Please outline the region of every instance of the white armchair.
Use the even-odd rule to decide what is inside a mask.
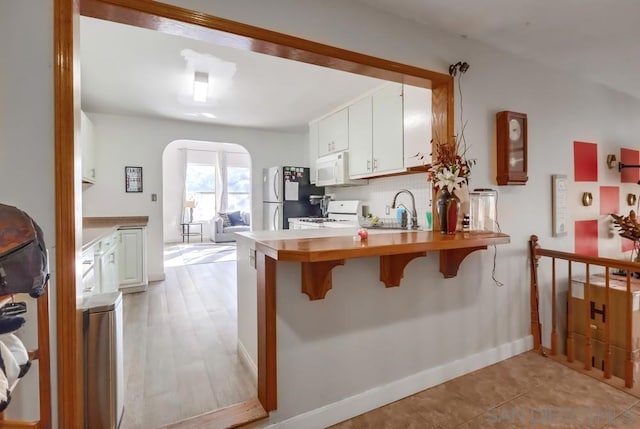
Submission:
[[[244,224],[239,224],[233,225],[229,223],[225,226],[225,220],[223,216],[216,216],[210,220],[210,240],[214,242],[228,242],[235,241],[235,233],[237,232],[250,231],[250,214],[246,212],[240,212],[240,218]]]

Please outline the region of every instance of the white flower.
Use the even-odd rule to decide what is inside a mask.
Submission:
[[[466,180],[462,177],[459,177],[459,169],[450,170],[450,169],[445,167],[444,169],[436,174],[436,181],[435,186],[440,189],[447,189],[447,191],[451,192],[456,189],[460,189],[462,183]]]

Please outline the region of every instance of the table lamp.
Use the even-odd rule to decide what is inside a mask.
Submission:
[[[187,217],[187,223],[191,223],[193,220],[193,210],[196,206],[196,204],[194,200],[186,200],[184,203],[184,208],[187,209],[188,216]]]

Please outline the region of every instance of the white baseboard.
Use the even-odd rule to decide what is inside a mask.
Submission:
[[[252,359],[242,342],[238,339],[237,345],[237,349],[239,357],[241,361],[251,372],[254,379],[257,383],[257,367],[255,363]]]
[[[148,276],[148,280],[149,282],[158,281],[164,281],[166,278],[166,276],[164,272],[163,273],[153,274],[149,274]]]
[[[306,428],[311,429],[322,429],[382,406],[419,392],[426,389],[525,352],[533,349],[533,337],[530,335],[509,343],[439,366],[381,386],[376,387],[361,393],[279,422],[268,424],[265,428],[292,429]]]

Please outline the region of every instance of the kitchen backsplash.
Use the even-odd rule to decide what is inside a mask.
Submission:
[[[363,205],[368,205],[370,213],[381,218],[396,217],[395,209],[391,209],[388,215],[385,211],[386,207],[392,204],[394,195],[401,189],[406,189],[412,192],[415,198],[416,209],[420,227],[424,228],[426,223],[426,213],[431,194],[431,187],[427,180],[427,173],[420,173],[407,175],[369,179],[369,185],[345,187],[326,187],[326,193],[332,195],[335,200],[346,200],[357,199],[361,201]],[[411,211],[411,201],[409,196],[401,193],[396,202],[401,203]]]

